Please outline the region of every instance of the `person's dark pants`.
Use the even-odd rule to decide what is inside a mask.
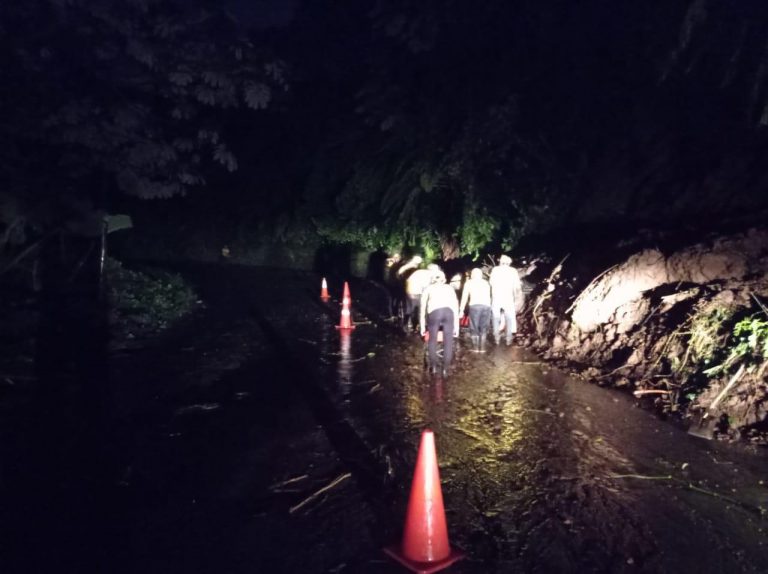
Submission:
[[[490,328],[492,316],[492,311],[490,305],[469,305],[470,331],[470,336],[486,336]]]
[[[420,313],[420,306],[421,298],[420,296],[406,295],[405,301],[404,318],[404,328],[409,331],[416,329],[419,321]]]
[[[453,311],[449,308],[440,308],[430,312],[427,316],[427,329],[429,333],[428,350],[429,364],[430,368],[436,368],[438,364],[437,346],[438,338],[438,333],[441,327],[443,331],[443,369],[447,370],[452,361],[453,349],[454,315]]]
[[[388,290],[388,307],[391,317],[401,317],[405,310],[405,299],[406,297],[405,292],[401,285],[389,285]]]

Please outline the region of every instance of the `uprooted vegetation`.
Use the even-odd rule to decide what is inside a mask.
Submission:
[[[664,251],[656,247],[636,250],[621,260],[591,271],[583,258],[572,254],[538,267],[536,286],[524,315],[536,350],[549,358],[569,363],[587,378],[600,384],[624,388],[665,414],[684,420],[704,414],[719,417],[718,436],[766,442],[768,433],[768,232],[752,229],[746,233],[712,239],[705,243]]]

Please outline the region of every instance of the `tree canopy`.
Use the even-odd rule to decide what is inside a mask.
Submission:
[[[0,125],[0,199],[0,222],[6,229],[5,241],[23,241],[28,233],[94,219],[119,193],[150,200],[183,195],[191,188],[205,184],[206,174],[214,164],[233,172],[239,165],[223,134],[227,115],[238,109],[262,110],[270,105],[275,96],[287,88],[285,64],[250,39],[227,14],[211,4],[165,0],[39,0],[23,3],[11,2],[0,5],[0,42],[3,46],[2,83],[10,88],[1,92],[4,119]]]
[[[208,0],[38,0],[0,5],[0,39],[4,90],[0,95],[6,114],[0,124],[0,224],[5,244],[22,241],[30,229],[44,229],[104,208],[121,195],[147,199],[178,197],[209,184],[209,200],[196,206],[207,218],[210,204],[229,199],[221,225],[264,225],[273,237],[288,238],[303,234],[373,248],[415,245],[447,258],[513,246],[521,237],[577,224],[700,222],[744,210],[757,214],[767,206],[755,193],[764,179],[756,170],[766,156],[768,65],[764,31],[768,21],[768,4],[720,0],[540,2],[530,0],[444,1],[373,0],[297,1],[295,16],[276,27],[247,30],[232,16]],[[238,175],[225,181],[218,176],[237,169]]]
[[[721,217],[729,193],[741,194],[741,206],[755,190],[745,184],[738,192],[704,185],[691,189],[690,184],[710,176],[717,163],[697,167],[698,173],[680,169],[702,157],[721,157],[732,152],[716,135],[721,128],[737,135],[753,154],[759,153],[768,61],[761,32],[768,23],[765,5],[741,6],[715,0],[687,2],[608,2],[597,0],[572,4],[518,0],[475,2],[452,0],[448,2],[373,2],[365,16],[343,32],[353,39],[362,25],[368,34],[353,102],[335,117],[326,140],[320,143],[307,186],[306,202],[322,233],[335,240],[385,245],[394,241],[439,245],[445,257],[475,252],[490,245],[509,249],[521,236],[597,219],[649,221],[659,224],[700,217],[695,212],[708,208],[712,217]],[[681,200],[669,210],[670,194]],[[697,199],[707,192],[711,203]]]

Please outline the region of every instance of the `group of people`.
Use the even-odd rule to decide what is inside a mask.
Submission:
[[[430,264],[421,269],[422,258],[416,256],[393,271],[397,277],[404,278],[402,304],[403,321],[407,329],[411,329],[418,317],[418,332],[428,339],[428,367],[431,373],[441,372],[447,377],[453,357],[453,338],[459,336],[461,318],[468,312],[470,337],[475,351],[485,352],[490,329],[496,344],[511,345],[517,329],[516,313],[522,310],[523,300],[522,285],[518,271],[513,267],[511,257],[502,255],[486,280],[482,268],[473,268],[463,286],[453,278],[449,285],[444,271],[437,264]],[[443,335],[443,361],[441,366],[438,359],[437,344],[441,330]]]

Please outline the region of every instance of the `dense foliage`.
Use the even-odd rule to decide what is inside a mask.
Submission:
[[[272,103],[274,92],[286,88],[285,65],[249,40],[232,19],[212,4],[164,0],[40,0],[32,2],[7,2],[0,5],[0,42],[2,48],[2,108],[9,111],[0,123],[0,179],[5,183],[0,190],[0,248],[23,244],[52,230],[94,235],[99,233],[102,215],[125,193],[145,200],[183,195],[192,187],[204,185],[211,166],[218,165],[231,172],[239,165],[225,139],[226,119],[239,108],[262,110]]]
[[[113,334],[119,339],[131,338],[160,330],[193,311],[197,307],[198,301],[197,294],[179,275],[156,269],[133,270],[124,268],[118,261],[110,258],[107,265],[107,277],[109,288],[109,300],[112,311]]]
[[[388,250],[411,246],[445,258],[513,247],[522,237],[579,226],[662,226],[719,224],[746,212],[755,219],[766,209],[763,174],[768,103],[768,63],[764,43],[768,4],[722,0],[541,2],[526,0],[415,2],[403,0],[302,0],[293,19],[274,29],[252,29],[208,0],[40,0],[0,5],[2,108],[15,111],[0,121],[0,248],[27,245],[53,228],[91,234],[104,209],[155,210],[155,203],[126,205],[119,198],[126,195],[144,200],[180,196],[207,183],[206,195],[189,208],[216,213],[214,237],[235,226],[279,242],[310,238]],[[199,214],[187,218],[182,204],[174,203],[172,216],[188,235],[209,233]]]
[[[703,165],[695,158],[732,156],[734,141],[742,141],[741,152],[755,159],[762,156],[768,63],[760,33],[768,22],[768,9],[755,3],[737,8],[725,1],[535,3],[519,0],[476,2],[453,0],[446,2],[375,1],[356,19],[327,16],[328,3],[308,3],[304,17],[326,25],[326,36],[316,32],[311,49],[342,44],[359,54],[355,64],[335,71],[329,62],[318,63],[341,85],[349,85],[351,91],[326,106],[333,113],[310,161],[304,204],[322,234],[332,240],[366,245],[421,244],[432,250],[438,244],[444,257],[476,253],[484,248],[509,249],[523,236],[588,223],[619,227],[628,224],[674,225],[683,220],[694,226],[738,213],[739,205],[766,205],[741,171],[716,160]],[[737,188],[722,185],[721,178],[741,178]],[[724,129],[736,139],[724,142],[714,134]]]

